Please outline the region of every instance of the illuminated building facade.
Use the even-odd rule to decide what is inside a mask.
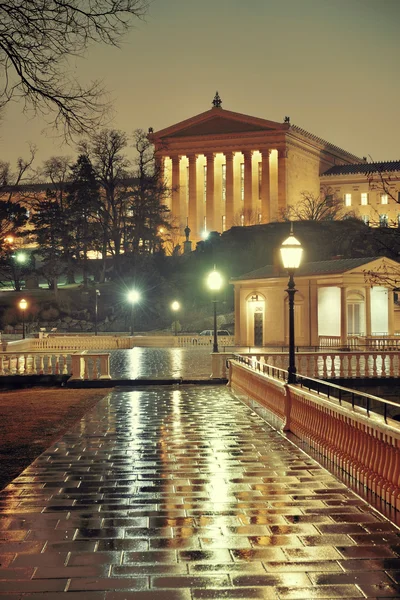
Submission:
[[[365,271],[379,272],[383,268],[396,277],[400,264],[388,258],[372,258],[341,259],[301,264],[295,277],[296,289],[294,311],[296,338],[296,343],[300,346],[340,345],[347,346],[349,336],[367,337],[376,336],[393,336],[400,328],[400,315],[395,309],[393,291],[383,285],[372,285],[365,280]],[[255,271],[231,279],[235,292],[235,344],[242,346],[284,346],[288,344],[289,336],[287,286],[287,272],[278,269],[272,265],[268,265]]]
[[[321,174],[336,166],[363,162],[363,159],[341,149],[291,124],[288,117],[281,123],[245,115],[223,109],[218,91],[209,110],[159,131],[149,133],[149,139],[154,143],[158,159],[162,165],[165,178],[172,191],[169,206],[175,223],[182,230],[188,223],[192,237],[196,242],[207,231],[224,231],[235,225],[251,225],[279,220],[288,205],[296,204],[304,190],[319,195]]]

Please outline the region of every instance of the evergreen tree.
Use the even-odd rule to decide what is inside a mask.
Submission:
[[[96,242],[99,238],[99,227],[96,218],[100,210],[99,184],[96,179],[96,175],[89,158],[86,154],[81,154],[78,158],[77,162],[71,167],[71,180],[67,188],[67,209],[71,235],[75,249],[75,255],[82,264],[83,279],[83,283],[86,288],[88,281],[88,251],[92,249],[101,249]]]

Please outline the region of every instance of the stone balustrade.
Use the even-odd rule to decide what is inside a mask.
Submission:
[[[392,506],[400,511],[400,429],[396,422],[358,406],[353,406],[346,402],[341,402],[325,394],[319,394],[296,385],[288,385],[285,380],[286,376],[285,370],[245,358],[241,361],[233,359],[229,361],[229,386],[253,407],[262,406],[281,429],[291,432],[341,469],[358,483],[366,487]],[[374,399],[383,403],[394,404],[379,398]]]
[[[26,351],[24,352],[4,352],[0,353],[0,376],[26,375],[71,375],[70,380],[86,380],[111,379],[110,372],[110,355],[106,353],[96,354],[87,352],[83,353],[70,353],[66,351],[60,352],[48,352]]]
[[[384,350],[334,352],[336,351],[304,352],[297,352],[295,357],[297,372],[305,376],[325,379],[344,378],[392,378],[400,376],[400,352],[382,349]],[[288,363],[288,354],[280,352],[252,352],[244,355],[256,363],[260,363],[259,369],[262,369],[262,365],[266,364],[286,370]]]

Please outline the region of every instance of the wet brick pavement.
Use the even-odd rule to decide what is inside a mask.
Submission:
[[[209,379],[211,372],[211,348],[206,347],[162,348],[149,348],[137,347],[127,350],[115,350],[110,352],[110,371],[112,379],[166,379],[170,378],[199,379]]]
[[[0,600],[54,600],[66,595],[69,600],[126,600],[275,599],[286,600],[324,598],[400,598],[400,531],[243,404],[226,387],[193,385],[137,388],[116,388],[69,432],[43,454],[0,494]]]

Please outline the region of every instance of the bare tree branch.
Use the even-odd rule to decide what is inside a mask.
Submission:
[[[88,133],[99,126],[107,106],[102,98],[103,90],[98,82],[93,82],[84,88],[71,73],[67,59],[83,56],[91,44],[105,44],[118,47],[121,37],[132,25],[132,18],[143,19],[147,8],[147,0],[8,0],[0,2],[0,109],[12,99],[23,98],[25,111],[33,110],[34,114],[39,113],[57,129],[62,127],[64,136],[71,137],[77,134]]]

